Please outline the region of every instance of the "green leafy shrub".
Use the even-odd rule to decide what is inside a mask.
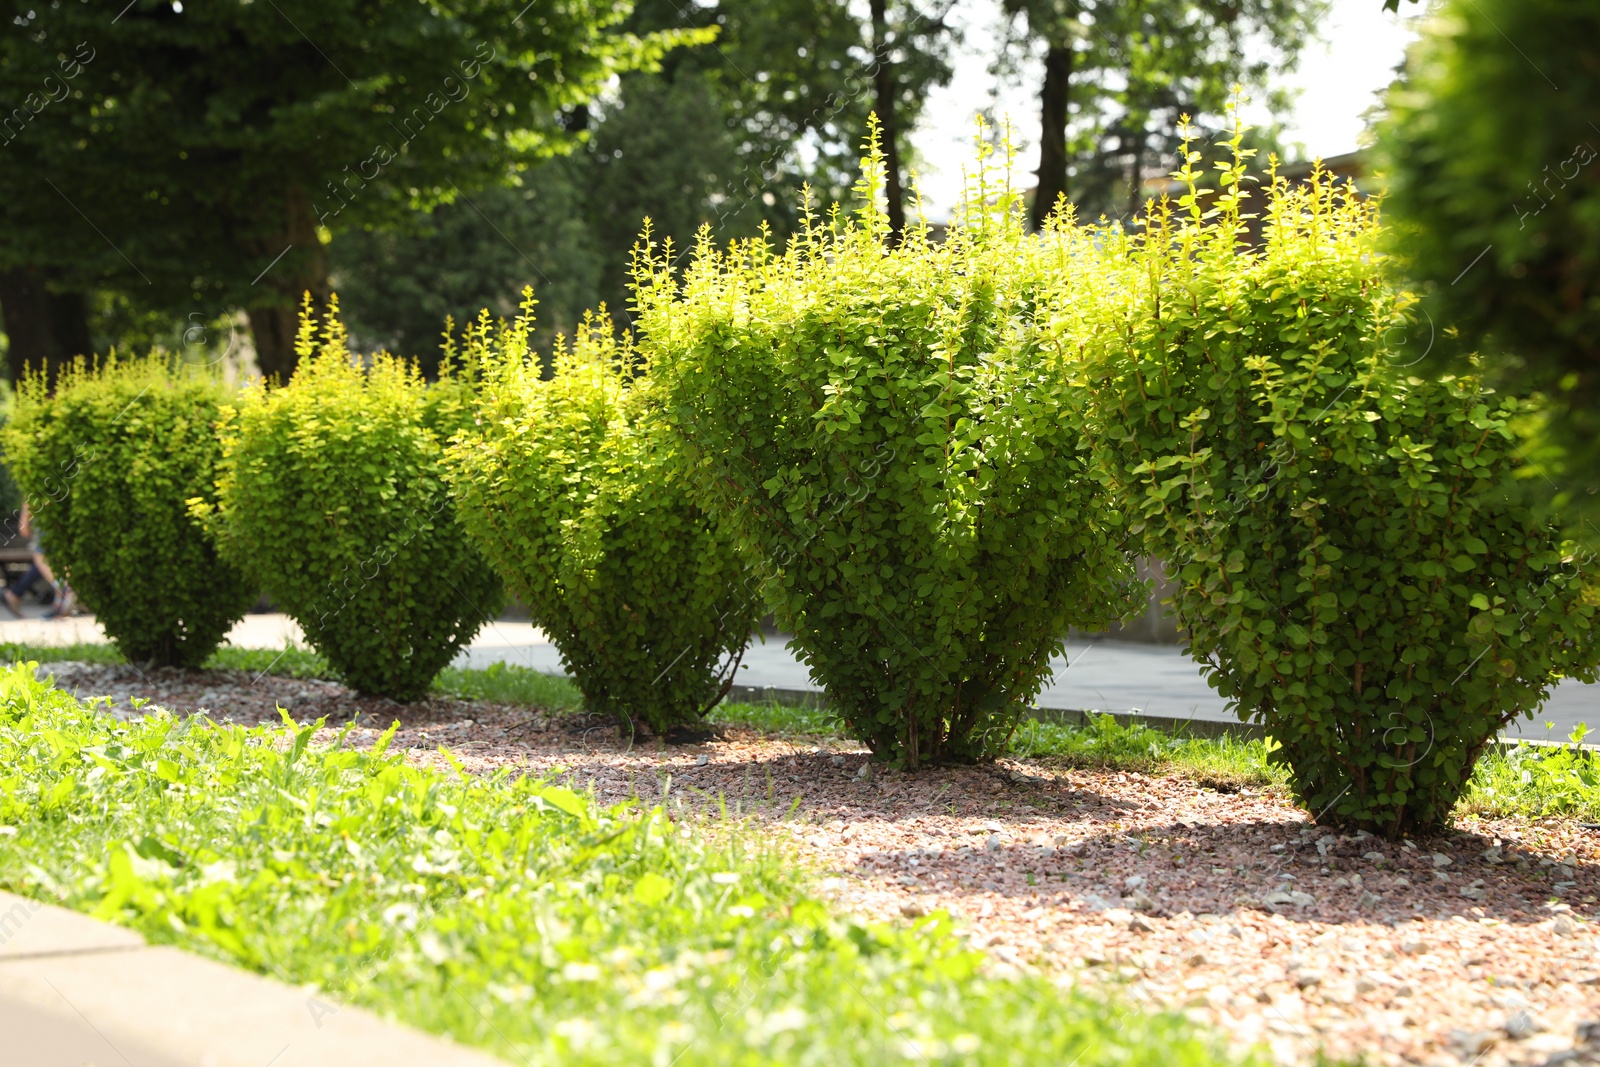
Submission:
[[[188,512],[190,498],[210,499],[221,451],[216,424],[230,395],[219,379],[204,372],[176,370],[158,359],[120,360],[113,357],[96,370],[78,362],[61,373],[52,396],[42,378],[29,379],[16,394],[12,416],[3,431],[7,460],[30,501],[47,556],[94,614],[121,653],[131,662],[197,668],[253,604],[257,593],[241,569],[221,561],[203,527]]]
[[[444,469],[444,443],[468,418],[471,394],[464,383],[447,375],[438,385],[426,386],[412,365],[382,354],[365,367],[348,353],[336,306],[319,333],[305,316],[296,343],[301,362],[287,387],[252,386],[224,422],[224,450],[213,511],[214,525],[224,555],[249,569],[276,604],[299,623],[307,640],[348,684],[361,691],[405,700],[417,697],[502,605],[499,582],[468,540],[454,514]]]
[[[586,318],[570,345],[561,338],[554,348],[554,375],[544,380],[538,356],[530,350],[531,313],[494,331],[483,322],[468,338],[467,360],[482,377],[479,422],[451,452],[461,519],[476,544],[556,646],[591,711],[619,716],[656,732],[699,719],[726,694],[759,608],[744,586],[745,567],[728,532],[692,502],[674,469],[673,445],[630,344],[617,338],[609,317]]]
[[[1376,152],[1386,181],[1385,214],[1389,250],[1418,285],[1441,342],[1448,328],[1492,356],[1485,368],[1496,380],[1520,391],[1541,389],[1555,402],[1549,412],[1553,439],[1569,453],[1554,470],[1556,504],[1600,520],[1600,408],[1600,117],[1600,7],[1589,0],[1444,0],[1431,13],[1389,98]],[[1449,352],[1442,342],[1433,355]]]
[[[744,547],[763,560],[767,599],[848,728],[880,757],[906,764],[982,758],[1000,753],[1018,714],[1034,698],[1069,627],[1099,628],[1135,609],[1138,584],[1123,553],[1120,518],[1091,474],[1079,431],[1083,401],[1071,354],[1045,344],[1034,313],[1038,296],[1053,273],[1071,267],[1061,253],[1025,233],[1017,198],[979,178],[964,213],[940,244],[915,228],[892,246],[878,201],[883,167],[876,157],[865,160],[856,217],[808,215],[804,230],[780,256],[761,240],[717,252],[704,237],[680,286],[663,261],[640,261],[637,324],[702,500],[732,521]]]
[[[1595,678],[1595,591],[1552,533],[1505,494],[1518,462],[1518,443],[1508,424],[1519,405],[1490,395],[1473,378],[1417,379],[1386,359],[1386,335],[1400,336],[1411,297],[1389,284],[1378,250],[1375,208],[1317,175],[1308,188],[1276,183],[1268,199],[1260,248],[1240,244],[1243,160],[1236,159],[1216,205],[1207,212],[1192,188],[1199,153],[1190,153],[1180,178],[1190,185],[1177,214],[1159,207],[1142,234],[1100,233],[1109,266],[1087,275],[1100,290],[1072,324],[1100,382],[1092,424],[1100,452],[1138,531],[1176,570],[1174,608],[1214,686],[1280,741],[1297,799],[1320,819],[1398,834],[1443,824],[1489,740],[1509,722],[1538,708],[1559,674]]]
[[[869,924],[836,914],[807,890],[800,865],[767,826],[681,821],[631,802],[607,808],[558,785],[504,768],[491,776],[412,766],[371,731],[346,731],[332,745],[313,742],[319,723],[243,728],[158,712],[129,723],[95,713],[20,666],[0,671],[0,887],[130,926],[155,943],[176,946],[314,988],[529,1067],[670,1063],[686,1066],[828,1064],[840,1067],[1079,1064],[1083,1067],[1193,1067],[1232,1062],[1218,1039],[1179,1012],[1146,1012],[1060,985],[1040,974],[997,975],[939,913],[903,925]]]

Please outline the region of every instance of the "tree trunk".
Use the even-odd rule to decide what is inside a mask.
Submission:
[[[46,273],[38,268],[27,267],[0,271],[0,307],[9,343],[7,362],[11,381],[18,384],[30,373],[43,371],[52,385],[63,364],[78,356],[93,357],[88,321],[88,296],[82,292],[51,293],[47,286]]]
[[[1041,94],[1041,124],[1040,161],[1035,195],[1030,214],[1030,225],[1036,230],[1041,228],[1067,193],[1068,179],[1068,161],[1066,131],[1069,115],[1070,89],[1075,57],[1072,45],[1068,42],[1063,45],[1050,45],[1045,58],[1045,73]]]
[[[252,336],[258,370],[264,378],[282,383],[291,378],[297,357],[293,347],[298,323],[298,309],[284,304],[250,307],[246,313]]]
[[[1144,203],[1142,192],[1142,180],[1143,152],[1145,145],[1145,128],[1142,120],[1133,134],[1128,216],[1130,223],[1135,219]]]
[[[313,314],[320,315],[326,311],[330,291],[328,257],[318,235],[311,201],[304,189],[295,184],[287,191],[285,230],[277,239],[253,243],[251,251],[267,263],[254,285],[263,295],[246,309],[254,340],[258,369],[265,379],[286,382],[291,377],[298,357],[294,347],[301,307],[307,293],[311,297]]]
[[[875,107],[881,130],[880,141],[885,163],[887,208],[892,241],[898,243],[905,227],[904,195],[898,147],[897,89],[891,57],[892,51],[888,38],[886,0],[871,0],[870,5],[873,39]]]

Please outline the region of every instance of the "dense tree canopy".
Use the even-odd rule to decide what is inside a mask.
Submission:
[[[0,42],[0,97],[7,109],[0,169],[0,267],[14,362],[69,354],[87,344],[85,290],[114,288],[154,307],[249,308],[262,371],[280,374],[291,365],[295,297],[304,290],[327,292],[325,242],[343,230],[399,225],[418,211],[491,183],[562,148],[571,137],[561,114],[585,104],[618,72],[648,67],[671,45],[706,37],[681,30],[642,36],[620,30],[628,7],[596,0],[530,4],[519,14],[504,0],[281,0],[266,4],[227,0],[185,6],[168,0],[135,0],[124,8],[80,2],[13,3],[3,9],[14,27]]]
[[[459,324],[482,308],[510,318],[525,284],[538,292],[541,339],[572,328],[586,309],[604,302],[623,323],[629,319],[629,254],[648,216],[655,239],[687,250],[699,226],[709,223],[718,239],[752,236],[765,224],[780,240],[793,230],[806,183],[824,204],[847,196],[873,110],[892,106],[902,135],[916,124],[929,88],[950,77],[946,5],[888,3],[875,39],[870,10],[856,10],[843,0],[779,0],[737,5],[641,0],[624,28],[638,35],[716,27],[716,41],[672,50],[653,71],[629,73],[594,105],[567,117],[583,146],[571,156],[528,170],[511,193],[490,192],[416,216],[404,234],[379,231],[342,236],[329,248],[352,331],[362,345],[382,345],[429,360],[437,357],[440,328],[447,313]],[[887,41],[892,75],[885,103],[873,46]]]
[[[523,0],[289,0],[179,5],[170,0],[44,5],[5,0],[18,31],[0,44],[0,169],[0,292],[14,367],[104,347],[215,338],[217,316],[246,308],[263,370],[287,370],[294,298],[338,287],[357,343],[434,360],[445,319],[512,313],[524,284],[536,287],[543,338],[575,325],[584,310],[603,302],[628,322],[628,252],[648,216],[655,239],[686,248],[702,223],[719,239],[792,232],[806,184],[822,204],[846,198],[872,112],[881,117],[891,223],[900,221],[914,155],[908,143],[931,89],[951,77],[952,0],[686,0],[524,5]],[[1309,30],[1308,0],[1003,0],[1017,38],[1010,57],[1044,56],[1045,149],[1037,216],[1064,191],[1088,214],[1123,214],[1139,201],[1146,176],[1164,169],[1177,114],[1216,116],[1234,81],[1265,91],[1271,71],[1294,57]]]

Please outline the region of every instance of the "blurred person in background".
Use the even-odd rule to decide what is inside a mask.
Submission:
[[[33,529],[29,505],[24,500],[18,526],[19,535],[27,538],[32,559],[27,571],[0,594],[7,609],[18,618],[22,618],[21,599],[41,578],[49,585],[52,595],[52,605],[45,618],[55,619],[71,614],[72,608],[70,591],[64,583],[57,584],[43,551],[40,535]]]

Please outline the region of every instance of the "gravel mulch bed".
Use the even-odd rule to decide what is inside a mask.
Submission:
[[[1263,1043],[1282,1064],[1309,1064],[1317,1054],[1378,1064],[1533,1064],[1599,1061],[1600,965],[1595,906],[1600,889],[1600,834],[1571,820],[1461,820],[1441,838],[1398,843],[1317,828],[1283,796],[1269,791],[1222,791],[1184,779],[1016,762],[905,775],[874,770],[863,749],[848,742],[789,742],[737,731],[697,745],[630,744],[603,722],[444,698],[407,705],[356,697],[337,684],[222,671],[183,672],[51,663],[58,685],[84,696],[112,694],[115,713],[130,714],[132,696],[180,711],[206,706],[218,720],[273,721],[280,702],[298,718],[363,716],[351,739],[368,742],[397,718],[403,726],[393,746],[426,763],[445,745],[472,771],[513,764],[594,792],[602,803],[667,796],[675,811],[729,812],[782,824],[840,908],[888,921],[948,908],[999,968],[1039,968],[1084,986],[1117,986],[1143,1004],[1180,1008],[1243,1045]]]

